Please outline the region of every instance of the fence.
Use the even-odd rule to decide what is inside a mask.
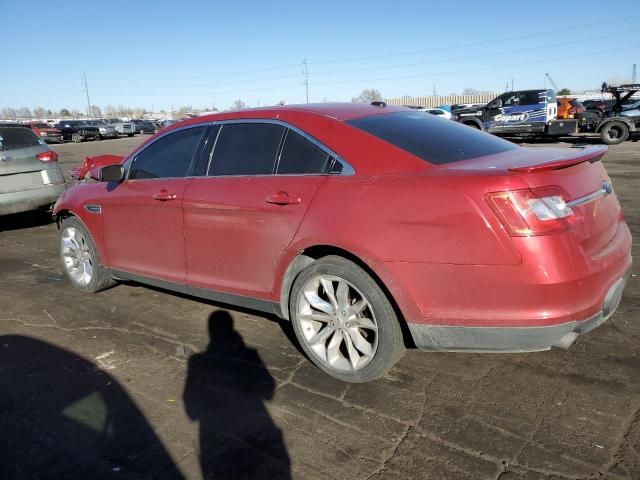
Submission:
[[[487,103],[499,95],[500,94],[487,93],[489,94],[463,95],[435,96],[409,97],[409,96],[385,99],[385,102],[390,105],[411,106],[429,107],[430,108],[442,105],[476,103]]]

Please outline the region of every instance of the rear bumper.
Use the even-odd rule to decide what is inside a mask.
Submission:
[[[8,193],[0,193],[0,215],[23,212],[33,210],[53,204],[61,194],[66,190],[66,183],[61,183],[45,186],[40,188]]]
[[[588,318],[549,326],[497,327],[478,327],[429,325],[408,323],[408,325],[416,346],[422,350],[431,351],[503,352],[526,352],[547,350],[553,347],[567,348],[575,341],[578,336],[589,332],[602,324],[613,315],[621,300],[623,291],[632,270],[628,269],[623,277],[617,279],[609,288],[600,311]]]

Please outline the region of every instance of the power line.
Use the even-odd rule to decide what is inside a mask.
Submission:
[[[370,82],[392,80],[419,78],[472,72],[488,70],[494,70],[498,68],[502,68],[524,66],[554,61],[567,60],[566,56],[563,57],[549,58],[537,61],[529,61],[520,63],[497,65],[492,65],[487,67],[483,67],[453,71],[410,75],[395,76],[391,77],[371,78],[354,80],[325,82],[315,82],[314,85],[331,85]],[[612,50],[603,50],[605,51],[592,52],[580,55],[572,55],[571,58],[580,58],[612,53]],[[640,48],[640,45],[623,48],[617,48],[614,53]]]
[[[394,53],[379,55],[346,58],[337,60],[330,60],[311,62],[313,65],[326,64],[343,63],[366,60],[414,55],[424,53],[430,53],[440,51],[445,51],[463,48],[487,45],[498,43],[510,42],[510,41],[530,38],[540,36],[552,35],[558,33],[564,33],[571,30],[583,30],[590,27],[608,23],[620,23],[621,18],[614,18],[616,19],[598,21],[590,24],[580,24],[572,27],[570,26],[560,29],[542,32],[538,32],[507,38],[502,38],[480,42],[476,42],[446,47],[441,47]],[[639,15],[625,17],[622,21],[640,18]]]

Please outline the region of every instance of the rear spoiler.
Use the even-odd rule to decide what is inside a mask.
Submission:
[[[532,165],[509,168],[509,171],[516,172],[532,173],[537,172],[556,170],[565,168],[586,162],[594,163],[600,160],[608,151],[608,147],[604,146],[598,146],[582,147],[577,147],[584,151],[572,155],[568,155],[564,158],[560,159],[552,160],[546,163],[541,163]]]

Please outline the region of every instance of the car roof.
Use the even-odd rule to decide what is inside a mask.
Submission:
[[[199,121],[214,120],[221,117],[229,118],[233,117],[240,118],[261,117],[270,117],[279,112],[294,112],[309,113],[328,117],[340,121],[344,121],[362,117],[409,110],[408,108],[389,105],[383,106],[376,106],[368,104],[358,103],[319,103],[288,105],[245,109],[241,110],[222,112],[195,118]]]

